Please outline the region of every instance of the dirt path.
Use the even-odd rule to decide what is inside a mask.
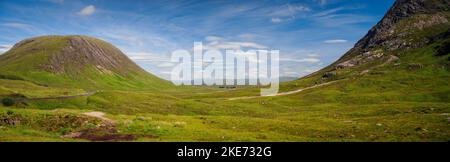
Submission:
[[[87,92],[82,94],[75,95],[63,96],[50,97],[38,98],[22,98],[16,100],[19,102],[33,101],[50,100],[54,100],[71,99],[81,97],[89,96],[93,95],[97,93],[97,91],[89,91],[91,92]]]
[[[288,95],[295,94],[301,92],[305,90],[311,89],[324,86],[329,85],[336,82],[340,81],[342,80],[335,80],[337,81],[333,81],[316,85],[309,87],[304,88],[292,91],[278,93],[278,94],[271,96],[254,96],[242,97],[228,98],[228,100],[234,100],[251,99],[265,97],[283,96]]]
[[[84,139],[92,141],[131,141],[136,139],[136,136],[132,134],[122,134],[117,130],[115,121],[112,120],[106,117],[105,118],[105,113],[96,111],[92,111],[94,112],[87,112],[82,114],[84,115],[100,119],[103,121],[100,125],[99,123],[95,128],[89,128],[73,132],[67,134],[62,136],[62,138],[67,138]]]
[[[94,111],[92,112],[87,112],[82,114],[84,115],[97,118],[104,120],[106,122],[111,123],[109,124],[114,124],[114,121],[108,118],[104,117],[105,113],[101,112]]]

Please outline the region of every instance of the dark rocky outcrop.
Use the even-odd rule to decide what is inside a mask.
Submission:
[[[445,41],[444,43],[436,48],[436,54],[434,55],[439,56],[449,55],[450,53],[450,41]]]
[[[329,71],[331,72],[326,72],[322,77],[322,79],[335,79],[337,76],[337,72],[335,71]]]
[[[385,45],[389,45],[389,41],[391,41],[403,33],[396,33],[395,28],[397,23],[401,21],[416,15],[421,14],[433,14],[429,19],[422,21],[415,22],[412,27],[416,29],[422,29],[426,27],[449,22],[443,15],[434,15],[435,14],[442,11],[448,11],[450,3],[446,0],[397,0],[393,6],[387,13],[383,19],[368,32],[366,36],[361,39],[355,46],[355,48],[364,49],[377,47]]]
[[[49,63],[44,65],[50,71],[59,73],[68,70],[75,70],[80,69],[88,65],[92,65],[100,71],[105,74],[117,73],[124,74],[131,71],[143,72],[144,71],[117,48],[110,44],[101,40],[89,37],[83,36],[71,36],[67,37],[68,41],[68,45],[64,47],[60,53],[54,55],[49,59]]]

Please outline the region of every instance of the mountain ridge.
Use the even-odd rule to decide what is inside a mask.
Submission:
[[[351,68],[367,64],[381,59],[393,61],[398,60],[398,55],[395,51],[421,48],[436,42],[448,39],[450,34],[450,25],[449,21],[450,17],[450,2],[443,0],[397,0],[380,21],[370,29],[366,35],[362,38],[347,52],[336,61],[328,66],[303,78],[313,77],[318,75],[326,77],[331,73],[335,73],[339,69]],[[381,64],[388,63],[383,61]]]

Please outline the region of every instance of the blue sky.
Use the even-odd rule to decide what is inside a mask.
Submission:
[[[272,0],[256,0],[240,1],[236,0],[198,1],[153,0],[149,1],[83,0],[0,0],[0,53],[4,52],[15,43],[26,38],[43,35],[87,35],[103,39],[114,44],[146,70],[166,79],[170,79],[170,71],[174,65],[169,62],[171,52],[177,49],[192,49],[194,42],[202,41],[205,47],[220,49],[229,48],[244,49],[248,48],[257,49],[263,48],[280,50],[281,63],[280,76],[299,77],[320,69],[336,60],[355,44],[374,25],[380,20],[395,0],[368,1],[364,0],[310,0],[294,1]]]

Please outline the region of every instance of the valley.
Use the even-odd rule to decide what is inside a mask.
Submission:
[[[298,79],[281,83],[279,95],[260,97],[260,87],[239,87],[232,89],[203,86],[176,86],[143,70],[112,44],[93,37],[76,35],[54,36],[44,36],[27,39],[18,43],[0,57],[0,141],[171,141],[223,141],[310,142],[333,142],[450,141],[450,56],[449,48],[450,16],[448,2],[443,0],[428,1],[424,4],[399,0],[379,23],[347,53],[334,63],[316,72]]]

